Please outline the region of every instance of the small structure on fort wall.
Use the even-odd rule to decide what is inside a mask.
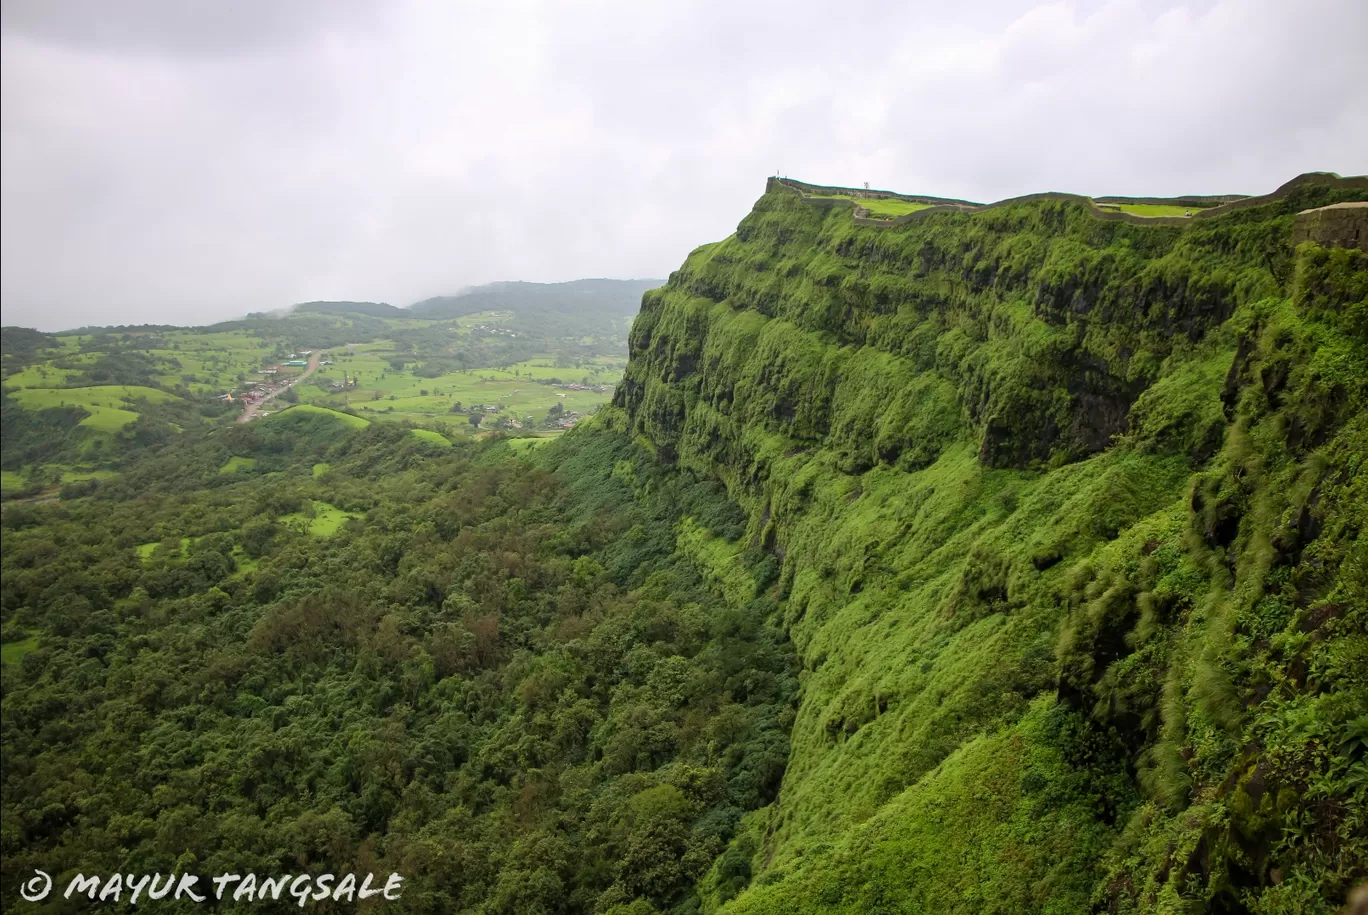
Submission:
[[[1312,240],[1323,247],[1357,248],[1368,253],[1368,202],[1346,202],[1303,211],[1295,216],[1292,241],[1294,245]]]

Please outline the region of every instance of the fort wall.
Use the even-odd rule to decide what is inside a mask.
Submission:
[[[1182,201],[1223,199],[1224,203],[1194,212],[1192,216],[1147,217],[1099,207],[1093,198],[1064,192],[1045,192],[1020,196],[986,204],[946,198],[896,194],[892,192],[814,185],[772,176],[767,183],[767,191],[778,189],[797,194],[810,203],[824,207],[847,206],[852,208],[854,222],[859,225],[874,227],[892,227],[946,212],[973,212],[1021,203],[1049,200],[1062,200],[1084,204],[1098,219],[1128,222],[1139,225],[1188,225],[1195,221],[1217,217],[1241,209],[1276,202],[1304,183],[1313,182],[1349,189],[1368,190],[1368,176],[1343,177],[1332,173],[1307,173],[1294,178],[1269,194],[1247,197],[1228,195],[1216,197],[1138,198],[1099,197],[1102,202],[1125,202],[1182,205],[1194,205]],[[820,195],[840,194],[853,198],[881,197],[932,204],[927,208],[889,219],[871,218],[867,209],[859,206],[856,200],[818,196],[813,193]],[[1346,225],[1361,217],[1350,216],[1330,216],[1327,220]]]
[[[1368,202],[1346,202],[1300,212],[1295,217],[1292,241],[1294,245],[1310,240],[1324,247],[1356,248],[1368,253]]]

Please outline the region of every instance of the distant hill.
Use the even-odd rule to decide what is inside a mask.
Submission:
[[[12,364],[15,370],[33,359],[40,350],[57,346],[57,340],[50,335],[28,328],[13,326],[0,327],[0,349],[7,372]]]
[[[429,318],[451,318],[488,311],[502,310],[511,311],[524,320],[550,316],[580,320],[591,319],[616,319],[635,315],[639,309],[642,295],[648,290],[661,286],[666,281],[659,279],[583,279],[561,283],[500,282],[474,288],[456,295],[431,298],[412,305],[409,310],[414,316]]]
[[[328,314],[359,314],[383,318],[407,316],[405,310],[387,303],[339,301],[314,301],[295,305],[291,310],[291,314],[315,313]]]
[[[623,335],[639,309],[642,296],[647,290],[661,286],[666,281],[657,279],[584,279],[561,283],[500,282],[472,288],[453,295],[430,298],[405,308],[377,302],[317,301],[297,304],[279,317],[295,317],[307,315],[360,315],[379,319],[412,318],[448,320],[491,311],[509,312],[513,316],[500,322],[521,334],[544,338],[589,337]]]

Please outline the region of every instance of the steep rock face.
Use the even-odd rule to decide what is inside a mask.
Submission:
[[[696,250],[665,287],[645,295],[615,416],[666,460],[721,479],[751,514],[750,539],[783,559],[772,597],[806,668],[790,763],[779,799],[752,827],[754,884],[727,905],[736,911],[874,911],[891,904],[919,911],[1182,911],[1194,899],[1222,911],[1325,911],[1354,878],[1368,876],[1363,770],[1368,564],[1365,506],[1368,261],[1362,251],[1291,245],[1294,213],[1368,195],[1333,176],[1309,176],[1277,200],[1181,227],[1098,220],[1078,201],[1044,200],[935,216],[886,229],[854,225],[848,208],[817,206],[775,183],[729,239]],[[707,908],[727,902],[738,883],[717,874]]]
[[[697,250],[665,288],[648,295],[632,335],[633,363],[619,398],[660,444],[672,448],[692,431],[683,425],[686,401],[695,426],[739,403],[742,422],[806,443],[822,443],[848,454],[852,465],[926,463],[937,447],[918,434],[916,448],[900,433],[920,420],[943,434],[952,423],[978,437],[981,456],[989,466],[1028,468],[1063,463],[1104,449],[1112,436],[1125,431],[1128,410],[1176,345],[1195,342],[1230,316],[1237,304],[1278,294],[1278,276],[1290,267],[1287,233],[1292,213],[1345,192],[1326,185],[1306,185],[1279,204],[1184,228],[1101,222],[1079,204],[1053,200],[968,214],[947,213],[886,232],[852,226],[848,210],[816,206],[776,184],[729,240]],[[895,376],[927,376],[951,385],[928,402]],[[891,399],[869,398],[871,381]]]

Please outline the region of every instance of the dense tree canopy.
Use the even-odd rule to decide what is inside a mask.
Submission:
[[[397,911],[588,912],[642,900],[663,910],[696,899],[694,884],[724,855],[744,816],[774,799],[785,763],[796,683],[792,652],[768,623],[763,564],[737,553],[733,568],[753,579],[750,603],[730,602],[702,578],[698,561],[676,550],[676,530],[687,515],[720,543],[739,534],[742,519],[716,486],[665,474],[620,436],[599,430],[519,461],[501,444],[434,449],[395,426],[349,432],[334,421],[288,415],[161,449],[87,497],[5,509],[3,604],[7,644],[37,645],[4,668],[4,869],[7,894],[29,871],[256,873],[395,871],[409,880]],[[258,462],[250,478],[227,480],[216,470],[228,451]],[[330,536],[309,527],[331,508],[349,516]]]

